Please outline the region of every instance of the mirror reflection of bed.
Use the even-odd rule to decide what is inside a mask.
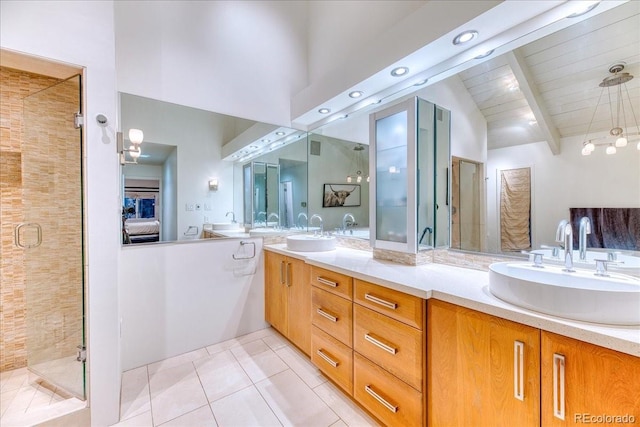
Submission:
[[[125,190],[123,204],[123,235],[125,244],[138,243],[155,242],[160,241],[160,225],[159,216],[160,182],[158,179],[141,179],[125,178]]]

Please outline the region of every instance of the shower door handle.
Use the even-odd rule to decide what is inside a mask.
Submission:
[[[16,246],[24,249],[28,249],[37,247],[41,245],[42,241],[42,230],[41,226],[37,223],[21,223],[16,226],[14,230],[14,239]],[[36,242],[32,244],[23,244],[21,236],[21,230],[24,228],[36,228]]]

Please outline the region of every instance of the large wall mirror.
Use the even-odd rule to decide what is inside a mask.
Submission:
[[[437,247],[449,245],[451,249],[514,255],[544,246],[558,246],[555,237],[559,220],[573,220],[575,247],[578,241],[579,218],[589,212],[599,219],[598,231],[588,235],[588,247],[640,250],[640,152],[636,119],[640,117],[640,14],[640,2],[624,3],[556,32],[543,28],[544,38],[531,32],[517,49],[492,57],[471,60],[466,70],[424,87],[391,96],[393,100],[349,114],[348,118],[332,122],[312,132],[310,139],[316,134],[343,140],[364,143],[368,139],[367,116],[383,107],[415,95],[451,110],[451,156],[447,165],[450,170],[451,241]],[[611,128],[611,113],[616,114],[615,94],[610,106],[606,91],[599,104],[602,80],[610,75],[611,64],[625,62],[625,71],[636,77],[626,83],[631,101],[626,104],[628,143],[626,147],[617,147],[617,154],[606,154],[607,140],[597,140],[596,150],[587,156],[581,154],[588,128],[589,138],[607,136]],[[600,236],[602,223],[611,229],[609,233],[625,236],[625,242]],[[609,246],[605,241],[617,241]]]
[[[124,244],[178,241],[200,239],[205,224],[243,223],[243,199],[242,166],[247,163],[238,158],[223,160],[222,147],[245,134],[255,133],[255,129],[272,129],[278,127],[241,118],[206,111],[133,95],[120,93],[120,122],[126,140],[127,130],[133,128],[142,130],[144,134],[140,155],[134,164],[127,152],[127,163],[122,166],[121,196]],[[256,166],[256,177],[263,176],[264,180],[256,179],[255,201],[263,204],[255,213],[269,210],[267,214],[276,213],[265,225],[290,224],[306,207],[306,133],[297,131],[294,138],[278,149],[265,148],[265,154],[251,159]],[[285,190],[290,196],[281,202]],[[130,146],[129,141],[125,140],[125,146]]]
[[[452,248],[493,253],[514,254],[560,244],[555,239],[559,221],[565,219],[573,223],[574,247],[578,246],[579,222],[582,216],[589,216],[594,225],[587,239],[587,247],[640,250],[640,151],[637,121],[640,116],[640,3],[632,1],[603,12],[470,68],[451,78],[461,83],[460,89],[476,107],[487,126],[486,149],[477,154],[452,145]],[[624,71],[636,76],[623,87],[611,86],[611,93],[598,85],[607,77],[612,76],[608,69],[615,63],[624,63]],[[620,124],[628,138],[628,143],[614,154],[607,154],[605,148],[615,146],[615,138],[610,136],[612,121]],[[618,119],[617,88],[622,88],[624,102],[622,116]],[[583,144],[590,140],[597,144],[591,155],[583,155]],[[454,110],[452,121],[453,132],[461,124]]]

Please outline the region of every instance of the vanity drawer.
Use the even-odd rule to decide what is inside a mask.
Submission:
[[[348,346],[352,348],[353,321],[353,303],[341,297],[312,286],[312,324],[316,326]]]
[[[357,279],[354,279],[355,284],[354,301],[364,306],[422,330],[424,328],[424,324],[426,305],[424,299],[395,290]]]
[[[312,325],[312,345],[311,360],[320,370],[351,396],[353,392],[353,352],[351,348],[345,345],[318,328]]]
[[[329,292],[343,297],[352,300],[352,293],[353,289],[352,278],[349,276],[328,270],[313,266],[311,268],[311,281],[312,285],[325,290]]]
[[[354,387],[353,394],[356,400],[386,425],[391,426],[422,426],[424,417],[423,412],[423,394],[409,386],[359,354],[354,353]]]
[[[382,367],[420,392],[423,387],[424,345],[422,332],[405,324],[357,304],[354,304],[354,327],[353,346],[354,350]]]

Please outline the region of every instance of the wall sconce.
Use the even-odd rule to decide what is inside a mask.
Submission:
[[[209,180],[209,190],[212,191],[218,191],[218,179],[216,178],[212,178],[214,179]]]
[[[141,154],[141,145],[144,136],[142,131],[138,129],[130,129],[128,134],[131,145],[125,149],[124,142],[123,132],[117,132],[117,150],[119,154],[120,160],[121,165],[130,164],[137,164],[137,160]],[[126,155],[127,151],[132,159],[132,161],[126,160]]]

